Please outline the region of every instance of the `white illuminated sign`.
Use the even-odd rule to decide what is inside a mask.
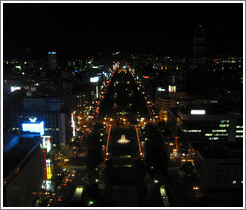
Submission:
[[[22,131],[24,131],[34,133],[40,133],[41,137],[44,133],[44,123],[43,121],[39,123],[23,123],[22,126]]]
[[[166,91],[166,89],[159,87],[158,86],[157,91],[162,92]]]
[[[17,90],[21,90],[21,87],[13,86],[11,86],[11,92],[13,92]]]
[[[35,117],[30,117],[29,119],[32,123],[36,121],[38,119]]]
[[[191,115],[205,115],[205,110],[191,110]]]
[[[75,137],[75,130],[76,126],[75,125],[74,116],[75,112],[74,112],[72,113],[71,114],[71,126],[73,130],[73,137]]]
[[[91,77],[90,80],[91,83],[95,83],[99,81],[99,77]]]

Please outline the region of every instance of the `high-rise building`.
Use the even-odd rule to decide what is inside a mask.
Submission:
[[[196,29],[193,36],[193,54],[192,65],[192,69],[197,69],[202,63],[202,59],[204,58],[205,54],[205,44],[206,38],[204,28],[200,24]]]
[[[57,64],[57,59],[56,52],[48,52],[48,63],[49,69],[53,71],[56,70]]]

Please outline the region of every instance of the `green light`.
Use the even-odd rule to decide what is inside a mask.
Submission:
[[[21,70],[21,66],[15,66],[15,68],[16,68],[20,70]]]
[[[122,165],[125,167],[132,167],[132,165]]]
[[[94,203],[94,201],[89,201],[88,204],[88,206],[92,206]]]
[[[159,183],[159,181],[158,180],[154,180],[154,183]]]

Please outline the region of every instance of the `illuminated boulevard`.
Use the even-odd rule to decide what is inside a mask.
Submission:
[[[170,206],[164,183],[168,159],[160,138],[154,143],[150,143],[149,139],[150,133],[155,132],[158,127],[158,117],[155,113],[155,109],[151,101],[145,93],[142,85],[136,78],[132,69],[127,64],[119,66],[118,62],[99,96],[100,100],[94,101],[94,111],[89,120],[82,119],[81,117],[76,128],[78,130],[84,129],[85,134],[80,137],[78,146],[69,148],[62,154],[57,154],[58,166],[66,173],[58,187],[58,191],[54,198],[54,202],[51,198],[50,203],[41,206],[98,206],[127,207]],[[75,200],[76,194],[76,190],[80,191]],[[73,149],[76,148],[78,152]]]

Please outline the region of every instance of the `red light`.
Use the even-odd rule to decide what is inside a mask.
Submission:
[[[201,24],[197,27],[201,28],[203,26]]]

